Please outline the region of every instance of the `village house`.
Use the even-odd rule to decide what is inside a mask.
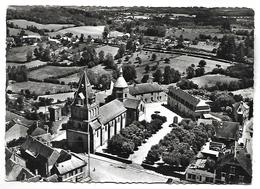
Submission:
[[[142,100],[146,103],[157,102],[161,102],[166,101],[167,97],[167,94],[166,94],[158,83],[154,82],[155,83],[149,83],[135,84],[131,86],[129,86],[129,94],[140,100]]]
[[[245,102],[241,101],[241,102],[234,103],[233,106],[233,111],[234,119],[242,125],[246,122],[245,121],[249,119],[249,107]]]
[[[34,138],[30,136],[28,136],[25,142],[21,145],[21,150],[20,148],[21,153],[21,157],[26,160],[26,167],[33,173],[37,175],[41,175],[43,177],[47,177],[51,175],[50,171],[53,166],[56,162],[59,156],[59,152],[56,150]]]
[[[188,166],[185,172],[185,179],[188,181],[199,183],[211,183],[211,184],[215,182],[215,175],[214,170],[209,170],[206,165],[207,159],[196,159],[195,161]]]
[[[64,181],[71,182],[79,182],[86,178],[86,171],[87,165],[86,161],[82,159],[75,154],[73,153],[69,153],[63,150],[61,150],[60,153],[60,155],[56,162],[51,170],[51,175],[56,175],[57,177],[57,181],[60,182]],[[54,178],[50,178],[48,179],[52,179]]]
[[[240,150],[235,149],[233,153],[230,153],[226,154],[218,160],[217,164],[216,173],[216,183],[233,184],[247,184],[251,183],[252,177],[252,166],[251,157],[244,149]]]
[[[195,118],[202,117],[203,114],[211,112],[210,111],[210,107],[205,101],[195,97],[192,95],[176,87],[170,86],[169,89],[168,95],[167,104],[172,110],[186,114]]]

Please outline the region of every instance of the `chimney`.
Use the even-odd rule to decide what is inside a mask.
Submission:
[[[237,156],[237,141],[235,141],[234,154],[234,158],[238,157]]]

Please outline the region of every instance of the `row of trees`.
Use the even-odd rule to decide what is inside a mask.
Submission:
[[[150,123],[144,122],[146,121],[138,122],[134,122],[130,125],[120,131],[120,134],[115,135],[108,141],[108,145],[107,148],[109,153],[116,154],[123,157],[127,157],[137,149],[145,140],[146,139],[150,137],[159,130],[161,129],[163,122],[162,120],[166,121],[166,119],[162,117],[157,116],[156,118],[154,117]]]
[[[162,159],[164,163],[169,164],[167,165],[176,167],[181,166],[185,167],[189,165],[194,156],[201,148],[209,138],[213,136],[214,132],[213,127],[208,125],[206,126],[202,125],[198,126],[195,122],[188,120],[184,120],[178,126],[173,128],[171,132],[164,137],[157,145],[152,146],[146,157],[146,163],[153,164],[161,159]]]
[[[174,69],[169,66],[165,66],[164,70],[164,74],[160,69],[158,69],[153,73],[154,81],[159,83],[168,84],[177,82],[181,79],[181,75],[179,71]]]
[[[24,66],[11,66],[13,67],[8,66],[7,70],[6,73],[7,71],[7,76],[9,80],[13,80],[17,82],[24,82],[28,81],[28,71],[27,67],[23,65]]]
[[[186,70],[186,72],[187,76],[185,76],[189,79],[194,77],[198,77],[204,75],[205,71],[205,68],[204,68],[206,65],[207,64],[205,60],[200,60],[200,61],[197,66],[197,67],[196,69],[194,64],[191,64]]]

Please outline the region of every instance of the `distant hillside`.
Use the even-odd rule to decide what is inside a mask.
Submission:
[[[83,25],[92,25],[90,26],[99,25],[103,25],[106,23],[104,18],[103,15],[99,14],[98,12],[92,11],[86,11],[82,9],[81,10],[73,8],[66,7],[48,6],[17,6],[12,6],[7,9],[7,20],[14,19],[23,19],[43,24],[74,24],[78,26]]]

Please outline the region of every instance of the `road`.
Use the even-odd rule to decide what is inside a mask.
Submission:
[[[146,141],[146,143],[142,144],[137,151],[130,155],[128,159],[133,161],[133,162],[137,164],[141,164],[147,155],[151,147],[152,146],[159,143],[159,142],[165,135],[169,133],[172,129],[172,128],[168,126],[173,122],[173,118],[174,116],[178,116],[178,121],[181,121],[182,118],[173,112],[163,106],[162,107],[162,102],[158,102],[160,103],[150,103],[146,104],[146,121],[151,121],[151,115],[154,114],[154,111],[160,111],[160,115],[168,117],[167,118],[167,122],[166,122],[162,125],[162,129],[161,129],[155,134]]]
[[[177,178],[165,176],[148,170],[133,167],[133,165],[130,165],[116,161],[106,158],[91,154],[90,163],[90,175],[91,179],[90,182],[107,182],[114,183],[112,182],[123,183],[164,183],[166,182],[168,178],[172,178],[174,183],[178,184],[179,183],[183,183]],[[87,156],[82,154],[78,154],[81,156],[85,159],[87,160]]]

